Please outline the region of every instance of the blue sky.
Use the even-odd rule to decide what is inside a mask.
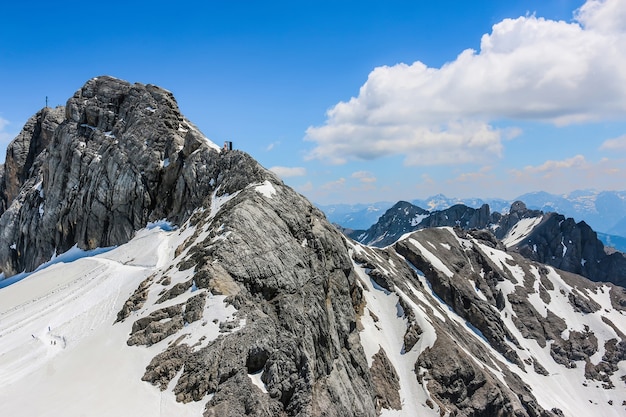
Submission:
[[[135,82],[156,84],[173,92],[183,113],[217,144],[229,140],[283,177],[286,183],[319,204],[407,200],[443,193],[452,197],[513,198],[531,190],[565,193],[578,189],[626,190],[626,0],[609,0],[413,1],[361,1],[337,1],[75,2],[10,2],[0,16],[0,153],[29,117],[44,106],[47,95],[52,106],[62,104],[90,78],[104,74]]]

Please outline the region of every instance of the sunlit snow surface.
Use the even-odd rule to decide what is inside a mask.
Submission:
[[[134,313],[125,321],[114,324],[118,311],[142,281],[153,274],[161,274],[173,264],[175,249],[194,232],[190,229],[165,231],[160,226],[139,231],[130,242],[106,253],[65,263],[54,264],[0,291],[0,416],[24,416],[200,416],[208,397],[200,403],[179,404],[170,389],[163,391],[141,380],[146,366],[154,356],[164,350],[173,339],[181,335],[177,333],[150,347],[138,346],[129,347],[126,343],[137,315],[145,315],[159,308],[184,301],[197,293],[189,291],[168,302],[154,306],[157,291],[151,291],[144,308]],[[219,322],[227,319],[236,311],[223,303],[224,296],[208,295],[204,318],[185,327],[180,333],[187,334],[185,342],[192,345],[202,338],[204,346],[219,335]],[[173,285],[189,279],[192,271],[179,271],[172,267],[168,273]]]
[[[522,219],[518,222],[515,225],[507,234],[502,240],[502,242],[506,247],[510,247],[515,245],[519,243],[527,237],[532,231],[536,226],[540,224],[543,218],[542,216],[538,216],[540,217],[526,218]]]
[[[266,180],[266,181],[255,187],[256,191],[260,193],[266,197],[267,198],[272,198],[275,193],[276,195],[276,190],[270,182]]]
[[[373,357],[382,347],[398,374],[400,386],[401,410],[391,410],[383,409],[381,415],[386,417],[390,416],[405,417],[418,415],[427,416],[439,416],[438,410],[433,410],[427,405],[427,401],[431,398],[425,386],[418,383],[414,370],[414,365],[418,357],[426,348],[431,347],[436,339],[435,329],[431,324],[424,311],[415,311],[419,325],[424,331],[420,339],[410,352],[402,353],[403,339],[407,324],[406,318],[398,316],[398,303],[400,295],[386,291],[374,283],[363,268],[354,263],[354,267],[359,277],[359,281],[363,288],[366,302],[365,312],[361,318],[363,330],[359,333],[369,366],[373,365]],[[406,297],[402,297],[413,309],[418,307]],[[378,321],[374,320],[370,312],[376,317]],[[360,250],[357,245],[352,250]]]

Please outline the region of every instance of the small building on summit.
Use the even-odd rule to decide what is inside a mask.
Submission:
[[[223,150],[226,151],[231,151],[233,148],[233,142],[231,141],[225,141],[223,146]]]

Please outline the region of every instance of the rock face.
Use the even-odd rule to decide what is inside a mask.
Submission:
[[[566,271],[582,275],[596,281],[608,281],[626,288],[626,255],[620,252],[607,253],[603,244],[598,238],[596,233],[584,222],[576,222],[572,219],[556,213],[541,214],[543,219],[523,239],[510,247],[529,259],[544,263]],[[516,224],[509,219],[514,215],[523,218],[538,217],[538,212],[527,210],[523,203],[516,211],[502,218],[509,220],[508,224]],[[496,234],[500,235],[511,230],[504,225],[500,230],[496,230]]]
[[[183,270],[194,268],[194,280],[200,289],[205,288],[213,294],[225,294],[237,309],[239,317],[245,318],[245,326],[194,352],[182,351],[183,372],[174,389],[180,401],[197,401],[210,394],[214,394],[207,407],[207,415],[226,416],[255,415],[261,416],[286,415],[375,416],[374,392],[356,327],[356,307],[360,298],[355,274],[342,237],[305,199],[281,184],[275,178],[269,177],[268,182],[239,190],[216,214],[210,206],[192,216],[191,221],[198,228],[211,231],[206,237],[200,237],[183,253],[179,268]],[[268,394],[255,390],[248,376],[259,372]],[[163,385],[165,375],[153,372],[147,379]]]
[[[608,317],[622,320],[626,293],[621,287],[593,283],[583,278],[528,260],[514,252],[507,252],[498,239],[487,231],[445,227],[424,229],[405,236],[394,244],[383,249],[355,245],[353,258],[379,290],[373,296],[366,293],[365,316],[372,313],[374,297],[397,297],[404,313],[406,334],[410,333],[415,320],[419,320],[420,328],[416,341],[408,347],[397,335],[396,346],[401,346],[407,361],[415,354],[414,373],[421,384],[427,385],[430,397],[424,402],[442,415],[487,416],[525,416],[578,415],[587,398],[593,398],[595,388],[603,389],[609,396],[624,389],[622,373],[616,366],[625,338]],[[544,384],[554,383],[567,385],[576,380],[570,389],[578,391],[578,386],[591,390],[577,394],[582,400],[576,405],[546,401]],[[610,307],[602,310],[596,300],[614,297]],[[378,326],[382,338],[387,336],[383,327]],[[429,320],[423,320],[419,311],[425,312]],[[394,369],[402,369],[396,361]]]
[[[65,108],[45,109],[34,115],[8,150],[1,184],[3,210],[0,218],[1,240],[8,244],[0,246],[0,267],[7,277],[21,271],[30,271],[42,263],[76,245],[84,250],[121,244],[129,240],[133,233],[150,221],[166,218],[179,222],[201,203],[219,174],[226,175],[229,167],[248,157],[235,153],[226,158],[214,158],[220,148],[205,146],[208,142],[198,130],[180,114],[174,97],[167,91],[151,85],[132,84],[109,77],[98,77],[89,81],[69,99]],[[195,153],[201,146],[206,151]]]
[[[45,150],[49,144],[56,129],[64,118],[64,107],[45,108],[29,119],[19,135],[7,147],[6,159],[0,179],[0,211],[4,212],[17,196],[22,186],[29,178],[32,170],[40,169],[35,163],[36,157]]]
[[[393,243],[406,233],[430,227],[457,226],[465,228],[485,228],[490,224],[498,221],[500,213],[491,214],[489,206],[485,204],[476,209],[461,204],[457,204],[447,209],[430,212],[407,202],[401,201],[388,210],[374,225],[367,230],[355,230],[346,232],[347,236],[361,243],[379,247],[383,247]]]
[[[399,237],[408,232],[415,230],[415,228],[429,212],[407,202],[400,201],[388,210],[379,219],[371,228],[366,231],[359,230],[351,232],[347,235],[360,242],[370,244],[379,247],[383,247],[396,241]]]

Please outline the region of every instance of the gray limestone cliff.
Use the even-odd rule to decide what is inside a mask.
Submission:
[[[230,168],[248,157],[236,154],[217,159],[220,148],[207,146],[208,142],[202,133],[182,115],[172,94],[156,86],[130,83],[110,77],[99,77],[90,80],[68,100],[65,108],[44,109],[31,118],[22,131],[9,147],[0,186],[1,197],[0,238],[0,267],[6,276],[32,269],[76,245],[83,250],[118,245],[129,240],[135,231],[145,226],[150,221],[166,218],[178,223],[191,213],[212,189],[218,175],[227,175]],[[250,172],[252,179],[258,173]]]
[[[608,252],[596,233],[585,221],[577,222],[558,213],[545,213],[535,210],[530,210],[521,202],[516,202],[512,207],[510,213],[502,218],[506,222],[501,222],[499,227],[495,232],[498,237],[503,237],[519,219],[542,216],[542,220],[526,237],[511,248],[529,259],[550,265],[560,269],[587,277],[595,281],[607,281],[626,288],[626,255],[621,252]]]

